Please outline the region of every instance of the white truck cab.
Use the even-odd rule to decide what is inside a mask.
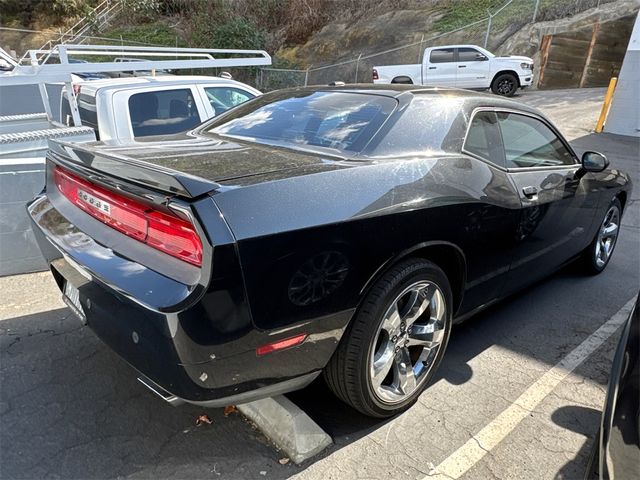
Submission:
[[[77,82],[73,84],[82,125],[89,126],[94,129],[98,140],[126,143],[138,138],[159,135],[169,135],[189,130],[201,123],[237,105],[260,95],[261,92],[245,84],[226,78],[202,76],[147,76]],[[60,121],[67,125],[73,125],[72,113],[67,96],[67,91],[63,89],[60,110]]]
[[[491,89],[496,95],[513,96],[518,88],[524,88],[531,85],[533,80],[533,61],[530,57],[518,56],[509,56],[499,57],[481,47],[473,45],[447,45],[449,46],[431,47],[425,49],[422,64],[375,66],[372,70],[373,83],[398,83],[437,86],[455,87],[480,90]]]

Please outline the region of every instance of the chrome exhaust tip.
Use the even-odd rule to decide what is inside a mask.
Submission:
[[[137,380],[155,394],[164,400],[171,405],[175,407],[179,406],[185,403],[183,399],[172,394],[161,387],[151,380],[146,377],[142,376],[137,378]]]

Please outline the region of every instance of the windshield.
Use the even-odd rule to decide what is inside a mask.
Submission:
[[[247,104],[250,109],[239,107],[237,115],[225,116],[228,120],[221,124],[216,121],[206,132],[268,144],[323,147],[340,151],[354,153],[360,152],[396,107],[397,101],[392,98],[378,95],[333,91],[300,92],[288,97],[274,100],[263,97]]]

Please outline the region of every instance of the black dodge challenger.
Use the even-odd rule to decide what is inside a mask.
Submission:
[[[609,168],[603,155],[587,151],[580,160],[555,127],[536,110],[507,100],[467,91],[396,85],[357,85],[283,90],[258,97],[181,136],[163,137],[122,147],[105,141],[80,145],[55,143],[47,155],[46,189],[28,207],[38,241],[69,307],[106,343],[140,372],[140,381],[170,402],[217,406],[248,401],[302,388],[323,372],[329,386],[339,398],[365,414],[382,418],[410,407],[433,376],[445,352],[452,324],[553,272],[568,261],[579,258],[587,272],[600,273],[611,258],[631,184],[628,175]]]

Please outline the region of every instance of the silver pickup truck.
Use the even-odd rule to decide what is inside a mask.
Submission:
[[[100,140],[115,143],[130,143],[139,138],[183,132],[243,102],[260,95],[260,91],[242,83],[224,78],[200,76],[159,76],[155,77],[135,77],[85,81],[73,84],[82,126],[74,126],[67,91],[63,88],[59,111],[60,123],[48,118],[46,114],[31,114],[0,117],[0,231],[0,275],[37,270],[44,266],[40,254],[32,240],[23,205],[42,189],[44,182],[44,157],[50,140],[81,142]]]
[[[76,143],[100,140],[115,144],[135,143],[138,139],[187,131],[208,119],[261,94],[258,90],[229,78],[207,76],[153,75],[81,81],[75,72],[97,73],[103,71],[117,72],[123,62],[74,62],[66,56],[73,50],[80,53],[104,53],[101,46],[57,46],[60,63],[51,65],[37,59],[40,50],[33,53],[31,66],[8,61],[8,68],[0,74],[0,96],[20,88],[26,93],[14,99],[14,103],[23,101],[25,95],[41,96],[47,113],[0,115],[0,276],[39,270],[46,267],[33,239],[24,206],[44,186],[44,158],[50,140]],[[165,54],[169,57],[191,56],[196,59],[129,62],[128,67],[138,71],[155,71],[185,68],[223,68],[231,66],[250,66],[271,64],[270,56],[262,51],[183,49],[118,47],[118,52],[130,50],[134,53]],[[227,58],[234,53],[237,58]]]

